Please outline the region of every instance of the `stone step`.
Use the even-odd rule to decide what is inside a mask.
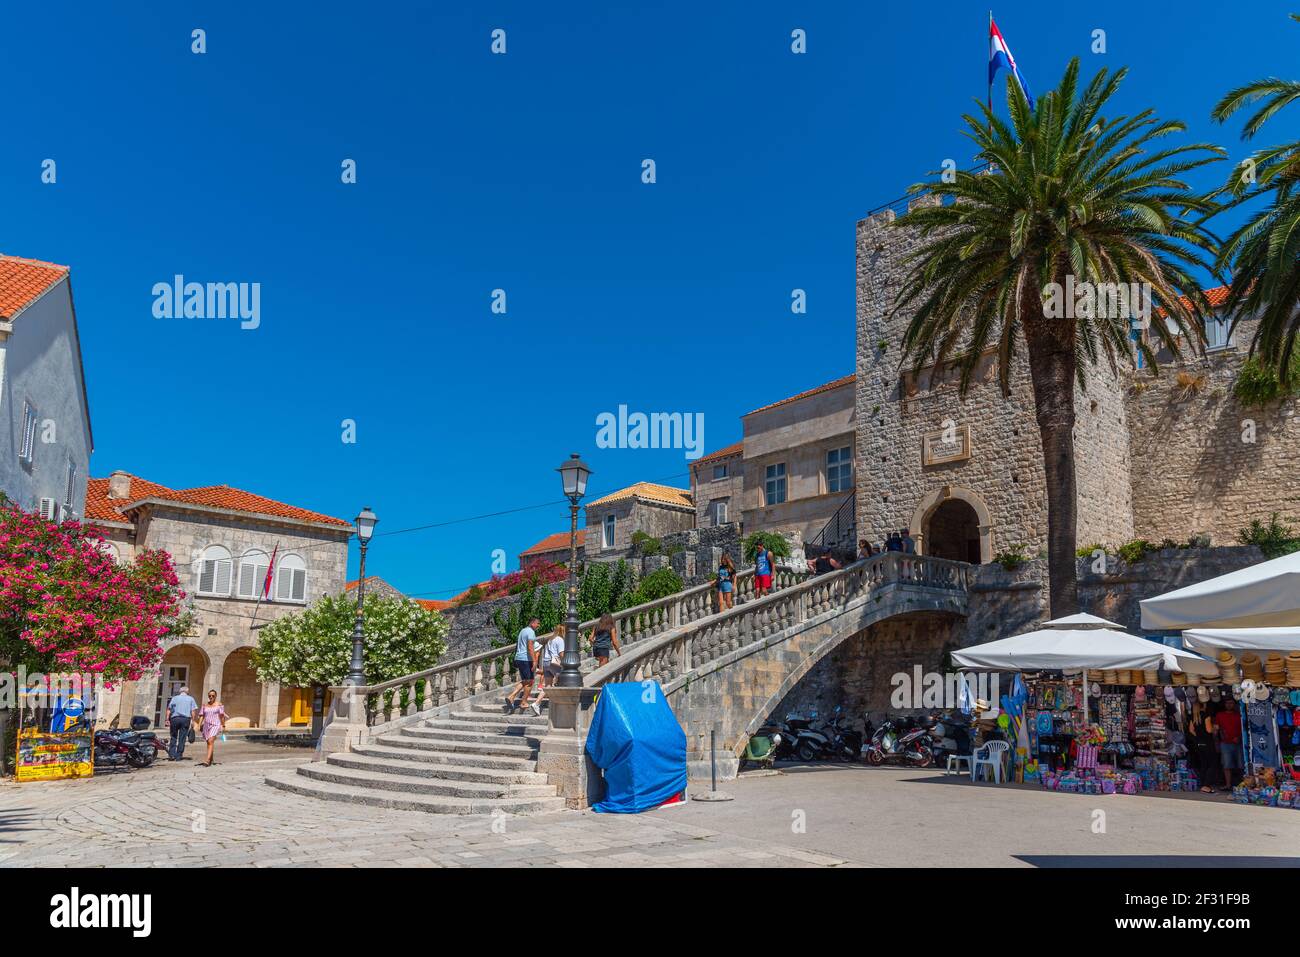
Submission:
[[[528,710],[517,711],[511,715],[506,715],[501,708],[491,711],[457,711],[450,714],[449,718],[432,720],[449,720],[457,722],[470,722],[481,724],[520,726],[539,729],[544,732],[548,728],[549,720],[545,715],[535,716]]]
[[[376,739],[376,743],[387,748],[399,748],[443,764],[454,764],[496,769],[533,770],[536,759],[525,753],[513,752],[503,755],[490,754],[483,751],[474,752],[473,748],[462,751],[450,750],[439,746],[438,742],[388,733]]]
[[[466,737],[455,732],[426,728],[403,728],[399,737],[432,743],[437,750],[505,757],[515,757],[535,760],[538,752],[537,742],[523,737],[517,737],[512,741],[506,736],[479,735],[488,740],[479,740],[473,737]]]
[[[535,751],[540,743],[541,735],[508,734],[473,731],[458,728],[436,727],[420,725],[398,729],[401,735],[419,738],[424,740],[435,739],[471,746],[480,746],[484,748],[512,748],[518,750]]]
[[[291,770],[280,770],[269,773],[265,781],[271,786],[296,794],[319,799],[403,810],[411,810],[443,814],[490,814],[498,811],[518,815],[530,815],[564,810],[565,803],[562,797],[484,799],[469,799],[380,790],[365,785],[361,786],[312,779]]]
[[[511,738],[522,738],[527,737],[538,740],[546,733],[548,726],[544,717],[541,724],[529,724],[478,720],[464,720],[448,718],[436,718],[414,726],[417,727],[444,730],[466,736],[475,735],[493,739],[504,737]]]
[[[422,750],[367,744],[354,749],[344,757],[362,756],[370,758],[378,758],[433,769],[440,778],[507,785],[512,784],[546,784],[548,780],[546,775],[521,767],[494,768],[466,763],[453,763],[450,759],[458,757],[465,761],[469,759],[468,755],[443,755]]]
[[[503,692],[500,696],[489,699],[470,702],[469,709],[476,717],[483,714],[493,714],[502,715],[505,702],[505,695]],[[526,708],[515,712],[515,717],[527,716],[532,717],[531,710]],[[540,706],[544,716],[549,706],[549,701],[544,700]],[[529,702],[535,701],[537,697],[536,692],[530,696]]]
[[[554,786],[494,784],[441,779],[426,773],[431,769],[427,766],[352,755],[331,755],[327,762],[309,764],[299,768],[299,773],[314,780],[343,784],[372,787],[376,789],[474,799],[552,797],[556,792]]]

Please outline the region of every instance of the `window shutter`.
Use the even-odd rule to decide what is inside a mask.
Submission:
[[[293,569],[286,569],[282,563],[280,569],[275,579],[276,599],[282,601],[286,601],[291,599]]]
[[[215,579],[215,568],[216,562],[210,560],[206,560],[202,562],[199,586],[200,593],[212,593]]]
[[[305,569],[292,569],[292,599],[296,601],[305,601]]]
[[[231,587],[232,569],[232,562],[228,559],[216,560],[215,583],[215,592],[222,595],[229,595]]]

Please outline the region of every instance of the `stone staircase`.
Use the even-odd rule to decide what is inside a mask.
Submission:
[[[404,726],[349,751],[331,754],[323,761],[269,774],[266,783],[283,790],[320,799],[442,814],[503,813],[527,815],[563,809],[565,801],[536,769],[539,740],[546,730],[549,718],[526,711],[509,716],[502,712],[503,695],[465,703],[464,710],[452,711],[449,716]]]

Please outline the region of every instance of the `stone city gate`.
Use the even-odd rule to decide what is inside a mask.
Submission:
[[[620,613],[616,617],[624,652],[603,667],[585,662],[585,688],[547,688],[548,714],[542,717],[502,715],[502,690],[514,684],[507,666],[514,647],[500,648],[379,685],[333,689],[334,708],[321,745],[327,761],[269,776],[271,785],[314,797],[449,813],[534,813],[564,807],[583,807],[599,796],[599,775],[584,755],[585,732],[598,689],[607,682],[658,681],[686,732],[691,777],[709,776],[709,731],[717,732],[720,775],[734,777],[745,741],[796,683],[832,649],[878,622],[912,615],[966,615],[971,566],[964,563],[891,551],[817,577],[787,571],[778,573],[775,592],[755,600],[750,569],[738,576],[738,604],[727,612],[715,613],[710,583]]]

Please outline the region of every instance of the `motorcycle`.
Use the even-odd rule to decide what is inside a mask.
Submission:
[[[837,706],[833,717],[823,730],[829,736],[829,755],[835,758],[848,761],[857,760],[862,750],[863,740],[863,735],[855,730],[843,726],[842,722],[845,720],[841,714],[841,708]]]
[[[138,715],[132,721],[132,729],[100,729],[93,734],[95,767],[119,767],[125,765],[138,769],[148,767],[153,764],[161,744],[155,734],[149,729],[149,719]]]
[[[971,751],[969,720],[959,713],[950,713],[941,716],[931,731],[932,742],[931,747],[936,764],[944,765],[950,755],[969,755]]]
[[[788,714],[786,718],[786,724],[793,737],[791,744],[793,751],[798,760],[806,762],[817,760],[832,754],[831,738],[824,730],[811,726],[817,717],[817,712],[813,711],[808,719],[794,713]]]
[[[887,763],[900,763],[915,767],[928,767],[934,765],[934,756],[930,747],[932,719],[918,721],[914,719],[887,717],[875,731],[869,744],[864,750],[864,757],[867,763],[873,766],[880,766]]]

